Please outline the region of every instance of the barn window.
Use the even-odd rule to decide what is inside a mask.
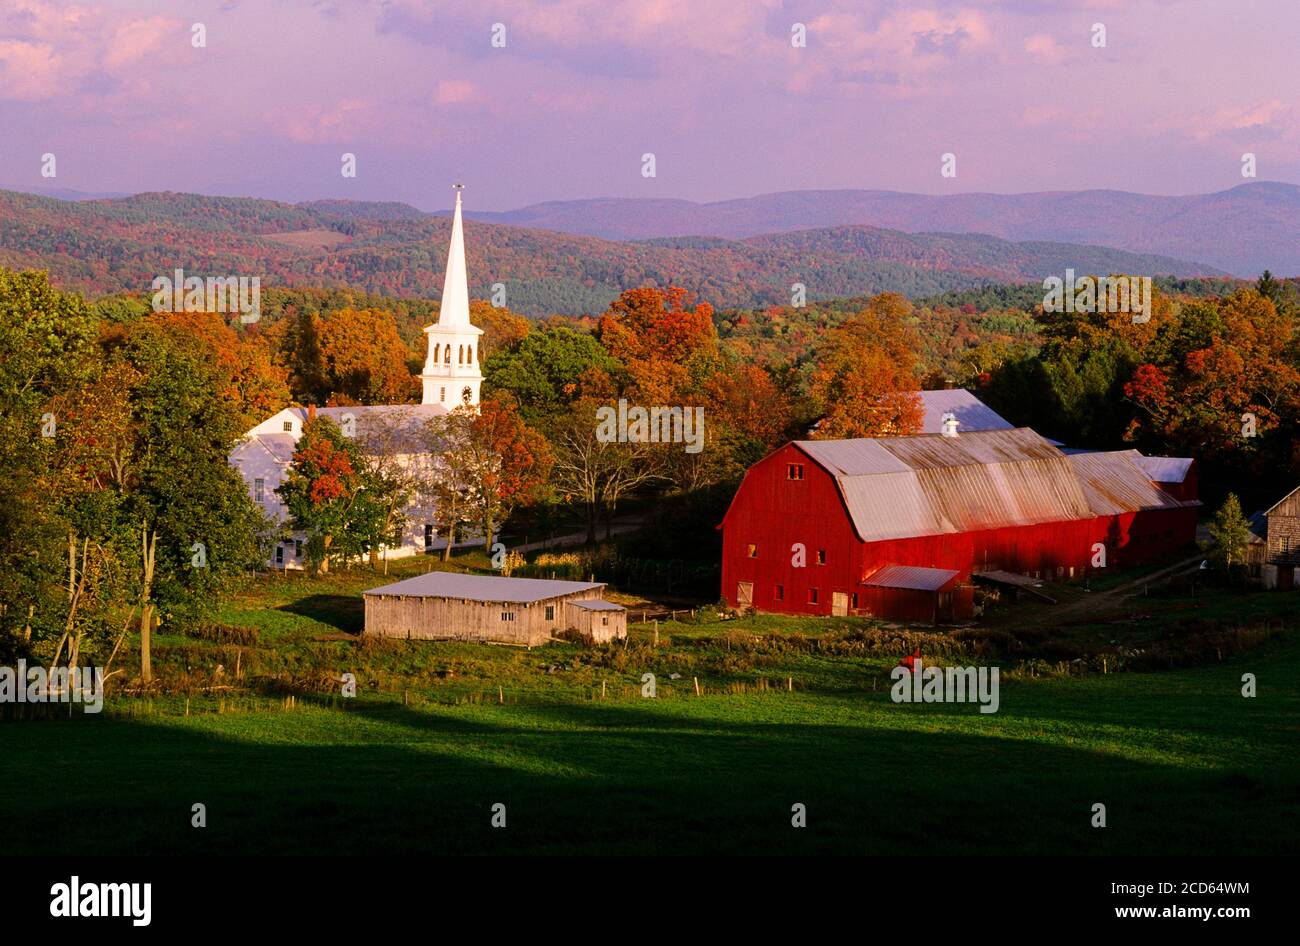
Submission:
[[[515,619],[515,612],[501,612],[501,620],[504,622],[513,622]]]
[[[547,605],[545,611],[545,619],[549,621],[554,619],[555,609],[554,605]]]
[[[855,609],[859,608],[859,597],[858,593],[852,593],[851,598],[851,607]]]
[[[749,558],[757,558],[758,553],[758,549],[757,545],[750,543],[747,548],[747,554]]]
[[[256,478],[254,482],[255,502],[264,502],[265,497],[264,492],[264,479],[260,478]]]
[[[809,594],[809,603],[814,604],[818,603],[818,588],[811,588]]]
[[[787,473],[788,480],[804,480],[804,465],[799,463],[788,464]]]
[[[826,550],[820,548],[817,552],[816,564],[821,565],[825,565],[827,560],[826,555]]]
[[[777,584],[775,591],[775,599],[778,601],[784,601],[784,589],[783,585]]]

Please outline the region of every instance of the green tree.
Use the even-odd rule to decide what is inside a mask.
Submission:
[[[1223,504],[1216,513],[1213,521],[1209,527],[1209,533],[1215,544],[1212,554],[1216,561],[1230,568],[1244,563],[1250,537],[1249,524],[1243,513],[1237,495],[1229,493]]]

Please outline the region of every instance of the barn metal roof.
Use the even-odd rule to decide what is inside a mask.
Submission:
[[[1193,462],[1192,458],[1164,457],[1155,457],[1138,454],[1137,461],[1152,481],[1167,483],[1182,483],[1186,478]]]
[[[601,599],[578,599],[567,603],[570,605],[584,610],[599,611],[624,611],[625,609],[622,605]]]
[[[862,580],[861,584],[865,586],[931,591],[937,591],[959,574],[957,570],[940,569],[927,567],[894,565],[885,565]]]
[[[1181,506],[1180,502],[1156,486],[1142,461],[1147,459],[1135,450],[1073,454],[1068,458],[1078,476],[1089,505],[1097,515],[1110,515],[1147,509],[1174,508]]]
[[[965,388],[944,390],[928,390],[919,392],[924,409],[924,418],[921,433],[937,434],[942,432],[943,414],[952,413],[959,422],[959,432],[1013,429],[1013,425]]]
[[[797,446],[835,477],[859,537],[866,541],[963,532],[972,530],[1091,518],[1096,515],[1089,506],[1070,461],[1049,442],[1027,427],[1007,430],[969,432],[955,437],[932,435],[898,438],[797,442]]]
[[[604,589],[604,583],[597,583],[476,575],[439,571],[435,571],[362,592],[366,595],[441,597],[496,603],[529,603],[576,593]]]

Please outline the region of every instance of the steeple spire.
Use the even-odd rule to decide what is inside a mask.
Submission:
[[[424,327],[428,344],[428,352],[421,378],[423,389],[422,404],[441,404],[449,410],[460,404],[477,406],[482,379],[478,351],[482,330],[471,323],[470,318],[461,205],[461,184],[457,183],[454,217],[438,323]]]
[[[442,326],[461,328],[470,326],[467,274],[465,259],[461,201],[462,184],[458,183],[454,185],[456,196],[453,224],[438,324]]]

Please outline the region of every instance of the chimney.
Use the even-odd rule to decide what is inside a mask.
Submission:
[[[958,430],[959,422],[952,412],[948,412],[943,415],[942,419],[941,432],[943,436],[955,438],[958,436]]]

